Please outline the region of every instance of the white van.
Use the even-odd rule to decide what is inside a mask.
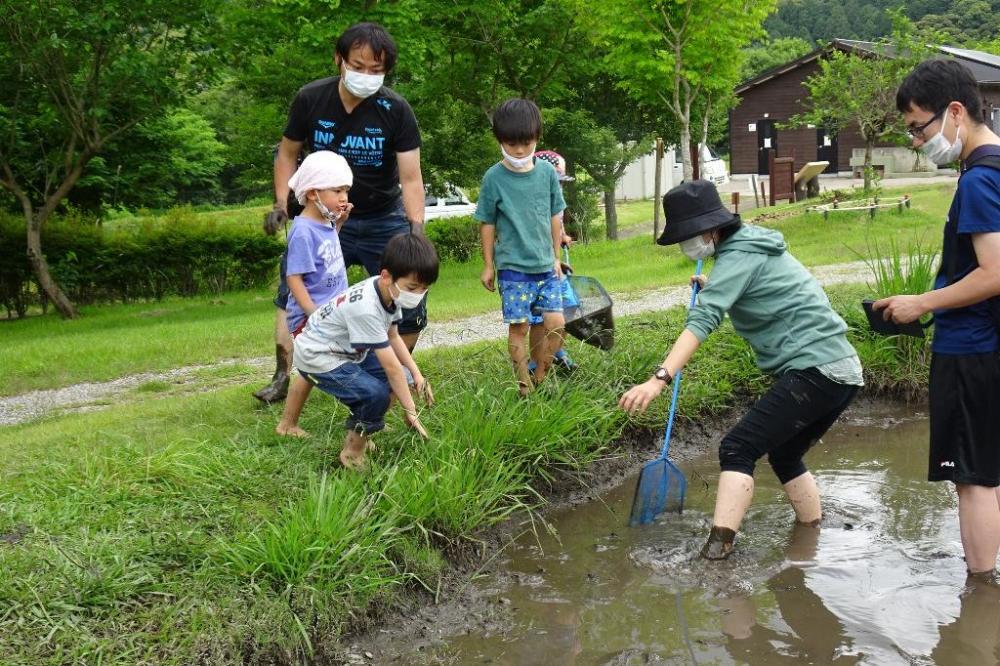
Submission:
[[[708,145],[700,144],[700,177],[717,185],[727,184],[729,180],[729,175],[724,161]],[[673,167],[673,182],[676,186],[684,180],[679,147],[675,147],[675,159]]]
[[[458,187],[447,185],[447,195],[440,197],[425,193],[425,221],[436,219],[463,216],[471,216],[475,211],[476,207]]]

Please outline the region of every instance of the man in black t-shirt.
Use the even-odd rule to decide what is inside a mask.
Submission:
[[[379,273],[379,259],[388,239],[400,233],[423,233],[424,189],[420,165],[420,134],[414,114],[406,100],[383,84],[384,76],[392,70],[398,56],[395,44],[385,29],[375,23],[359,23],[346,29],[335,45],[335,60],[341,75],[316,80],[301,88],[291,104],[288,120],[274,163],[275,207],[265,220],[265,228],[276,228],[287,218],[288,182],[295,170],[299,151],[332,150],[344,156],[353,170],[354,182],[348,197],[354,209],[339,234],[346,265],[362,265],[371,276]],[[287,391],[289,358],[292,343],[285,322],[284,306],[287,292],[278,291],[276,337],[279,363],[271,384],[253,395],[267,403],[283,400]],[[398,331],[411,351],[426,323],[426,298],[416,309],[404,310]]]

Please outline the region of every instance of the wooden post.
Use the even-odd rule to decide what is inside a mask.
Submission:
[[[737,190],[731,193],[731,197],[733,208],[733,214],[739,214],[739,208],[740,194]]]
[[[761,198],[763,202],[763,206],[766,207],[768,206],[766,188],[765,184],[761,181],[760,186]]]
[[[758,180],[756,174],[751,174],[749,181],[750,187],[752,192],[755,200],[755,207],[758,208],[761,206],[758,193]]]
[[[659,229],[661,208],[662,188],[662,166],[664,155],[664,149],[663,140],[660,136],[656,138],[655,161],[654,205],[653,218],[653,237],[654,243],[658,238],[660,233]]]

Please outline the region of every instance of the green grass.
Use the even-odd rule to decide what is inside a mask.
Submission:
[[[825,221],[820,213],[803,211],[812,202],[807,202],[751,211],[746,219],[782,231],[788,243],[790,251],[807,266],[855,261],[864,255],[873,240],[886,248],[891,241],[905,247],[918,238],[933,250],[939,250],[944,223],[954,190],[954,184],[942,184],[904,190],[888,190],[883,196],[897,196],[905,192],[912,193],[912,208],[899,214],[893,210],[880,210],[873,220],[869,218],[867,212],[833,212]]]
[[[188,395],[137,392],[134,401],[100,412],[57,417],[0,430],[0,655],[0,664],[244,663],[258,661],[305,661],[328,648],[366,609],[385,604],[406,588],[436,589],[448,549],[518,510],[537,505],[552,480],[587,466],[598,455],[615,454],[614,440],[630,424],[615,402],[624,389],[647,375],[683,325],[683,308],[619,320],[616,349],[606,354],[572,341],[569,349],[583,367],[568,379],[556,376],[526,401],[518,399],[503,345],[496,342],[423,353],[418,358],[440,402],[422,415],[432,440],[418,441],[394,412],[364,475],[335,468],[345,409],[317,391],[307,404],[301,424],[314,435],[308,440],[284,439],[272,434],[279,410],[256,410],[238,364],[227,373],[236,383],[212,392]],[[708,340],[687,370],[678,412],[681,423],[698,421],[741,405],[767,385],[746,344],[727,326]],[[869,391],[899,391],[903,381],[922,386],[926,373],[909,375],[865,328],[854,288],[836,290],[833,299],[845,313],[869,374]],[[666,391],[647,415],[631,422],[632,427],[660,427],[669,398]]]
[[[308,403],[302,424],[314,434],[309,440],[282,439],[272,434],[278,411],[256,411],[245,384],[196,395],[177,396],[149,393],[112,410],[54,418],[0,430],[0,535],[19,535],[12,544],[0,544],[0,663],[193,663],[229,663],[276,654],[304,656],[341,632],[358,610],[390,597],[403,586],[434,586],[443,561],[440,549],[533,504],[554,474],[582,468],[614,440],[627,420],[614,404],[620,392],[661,357],[669,335],[681,325],[681,311],[625,324],[614,354],[572,347],[584,367],[571,381],[555,379],[527,401],[519,401],[502,344],[426,353],[419,359],[435,386],[440,403],[423,415],[433,439],[420,443],[394,414],[365,476],[334,469],[345,411],[319,392]],[[758,377],[739,342],[721,335],[688,374],[696,388],[684,395],[687,417],[731,404],[735,390]],[[641,423],[651,425],[661,420],[662,405]]]
[[[103,381],[129,374],[213,362],[222,359],[268,356],[273,353],[272,335],[274,312],[269,291],[229,293],[220,298],[169,299],[159,303],[82,307],[82,319],[62,322],[55,314],[18,321],[0,321],[0,366],[6,369],[0,378],[0,395],[12,395],[35,389],[59,387],[85,381]],[[892,238],[902,246],[919,237],[933,248],[938,248],[942,224],[953,189],[949,184],[913,189],[914,207],[902,215],[887,211],[870,220],[865,213],[834,214],[826,221],[817,213],[803,213],[804,203],[753,212],[763,224],[781,230],[796,257],[808,266],[855,261],[873,238],[886,245]],[[620,296],[683,284],[692,268],[676,247],[662,248],[643,235],[616,242],[603,241],[573,247],[571,259],[579,274],[597,277],[612,294]],[[480,262],[446,263],[428,301],[430,321],[442,321],[499,311],[498,295],[487,291],[479,284]]]
[[[223,359],[256,357],[273,352],[274,310],[269,292],[232,292],[221,297],[173,298],[160,302],[107,306],[82,307],[82,318],[65,322],[54,315],[0,322],[0,335],[5,341],[0,347],[0,366],[6,368],[0,381],[0,395],[10,395],[36,389],[58,387],[85,381],[100,381],[145,371],[162,371],[181,366],[213,363]]]

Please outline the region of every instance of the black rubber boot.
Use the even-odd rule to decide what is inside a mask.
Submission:
[[[276,345],[276,368],[270,384],[254,393],[254,397],[266,404],[271,404],[283,401],[287,396],[289,384],[289,363],[288,356],[283,347]]]
[[[707,541],[700,553],[703,558],[710,560],[723,560],[728,558],[732,552],[735,538],[735,531],[728,528],[713,526]]]

